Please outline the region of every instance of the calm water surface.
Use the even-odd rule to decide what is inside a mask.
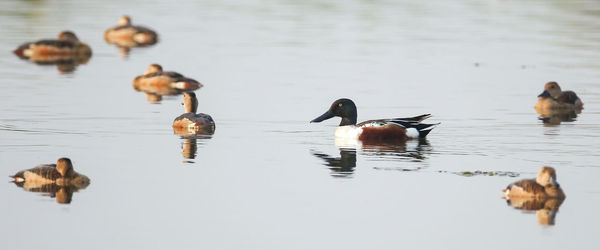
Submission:
[[[7,1],[0,2],[0,160],[3,176],[66,156],[72,159],[76,170],[91,178],[90,186],[73,194],[71,204],[58,204],[52,196],[26,191],[8,182],[0,190],[3,201],[0,206],[2,249],[376,249],[452,249],[563,248],[597,249],[600,163],[600,82],[600,4],[596,1],[368,1],[194,1],[184,2],[102,1],[82,3],[78,1]],[[353,148],[337,147],[333,135],[338,119],[312,125],[307,122],[323,113],[335,99],[348,96],[357,103],[360,120],[432,113],[431,122],[442,122],[424,141],[412,141],[404,145],[365,145]],[[205,86],[197,91],[200,112],[211,114],[218,124],[214,137],[185,139],[172,133],[171,121],[183,112],[180,96],[166,96],[158,103],[149,103],[143,93],[134,91],[130,82],[152,62],[201,81]],[[554,166],[567,197],[556,215],[553,227],[540,225],[535,212],[523,212],[507,205],[500,192],[507,184],[522,178],[533,178],[542,166]],[[54,66],[40,66],[17,58],[10,52],[22,42],[54,37],[63,29],[70,29],[93,48],[93,57],[71,73],[59,73]],[[532,108],[546,81],[558,81],[564,89],[576,90],[586,107],[574,121],[546,127]],[[123,14],[131,15],[134,23],[146,25],[160,32],[158,45],[132,49],[127,57],[103,40],[102,34]]]

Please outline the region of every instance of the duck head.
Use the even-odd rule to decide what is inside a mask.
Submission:
[[[163,69],[161,65],[157,64],[150,64],[144,74],[146,75],[149,74],[157,72],[162,72]]]
[[[338,126],[355,125],[357,122],[357,110],[355,105],[353,101],[347,98],[343,98],[337,100],[333,102],[328,111],[327,111],[322,115],[312,120],[311,123],[315,122],[316,123],[332,118],[337,116],[342,118],[341,122]]]
[[[550,97],[556,99],[562,94],[562,91],[560,87],[557,82],[549,82],[545,84],[544,89],[544,90],[538,97],[542,98],[546,98]]]
[[[557,181],[555,169],[551,167],[542,167],[538,173],[536,180],[537,183],[543,186],[554,186],[558,187],[560,186]]]
[[[131,24],[131,20],[129,16],[125,15],[121,17],[120,17],[118,21],[118,26],[126,26]]]
[[[60,40],[66,41],[77,42],[79,41],[76,35],[71,31],[61,31],[63,32],[59,33],[58,38]]]
[[[196,113],[198,105],[198,102],[196,96],[194,92],[184,92],[184,99],[182,105],[184,105],[185,111],[187,113]]]
[[[57,170],[61,175],[63,177],[69,178],[73,176],[74,174],[74,172],[71,160],[68,158],[62,158],[58,159],[56,167]]]

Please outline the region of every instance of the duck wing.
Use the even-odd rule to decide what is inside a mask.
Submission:
[[[575,103],[579,98],[574,91],[563,91],[561,96],[556,100],[559,102],[567,103],[571,104],[575,104]]]

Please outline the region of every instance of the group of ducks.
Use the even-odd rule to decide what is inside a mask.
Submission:
[[[371,120],[357,123],[357,107],[351,99],[337,99],[324,114],[310,121],[319,122],[335,117],[340,117],[341,121],[335,132],[335,138],[348,138],[364,142],[371,142],[399,143],[407,140],[426,137],[437,124],[421,123],[432,115],[428,114],[412,117]],[[180,90],[184,94],[183,103],[186,112],[175,119],[172,125],[175,134],[214,134],[216,124],[210,115],[197,113],[198,103],[194,90],[202,86],[199,82],[172,71],[164,71],[159,64],[151,64],[143,75],[135,77],[132,84],[136,90],[162,87]],[[13,52],[18,56],[39,63],[82,62],[81,58],[90,58],[92,51],[88,45],[79,41],[73,32],[65,31],[58,34],[58,40],[43,40],[23,44]],[[88,178],[75,172],[69,159],[61,157],[56,164],[44,165],[17,173],[12,177],[15,183],[24,183],[51,184],[59,186],[73,186],[76,182],[80,187],[89,182]],[[507,199],[523,197],[564,199],[565,195],[556,181],[556,173],[552,167],[542,167],[536,179],[523,180],[510,184],[504,191],[504,195]],[[126,48],[156,44],[159,36],[151,29],[140,26],[132,26],[130,17],[124,16],[119,19],[119,26],[107,29],[103,36],[107,42]],[[584,104],[573,91],[562,91],[557,82],[548,82],[534,107],[539,114],[558,112],[580,112]]]
[[[202,84],[195,80],[172,71],[164,71],[159,64],[151,64],[143,75],[134,78],[133,87],[137,90],[155,89],[159,88],[174,89],[184,94],[183,104],[186,112],[175,119],[172,126],[175,133],[183,135],[190,134],[213,134],[215,130],[214,120],[209,115],[197,113],[198,101],[193,90],[200,88]],[[19,186],[29,191],[50,193],[52,197],[56,197],[57,203],[70,203],[73,192],[88,186],[90,182],[89,178],[74,171],[71,160],[67,158],[60,158],[56,164],[49,164],[41,165],[31,169],[21,171],[12,176],[13,182]],[[92,54],[91,48],[86,44],[80,41],[72,31],[64,31],[58,34],[58,39],[45,39],[33,42],[26,42],[12,52],[19,57],[40,64],[56,64],[61,72],[72,71],[76,65],[87,62]],[[158,40],[158,34],[151,29],[141,26],[135,26],[131,24],[131,20],[128,16],[124,16],[119,19],[118,26],[106,30],[104,34],[105,41],[123,48],[139,47],[155,44]]]

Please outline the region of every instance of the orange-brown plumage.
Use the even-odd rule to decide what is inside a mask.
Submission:
[[[583,104],[580,98],[572,91],[562,91],[560,87],[557,82],[549,82],[544,85],[544,91],[539,96],[538,102],[534,106],[534,107],[538,113],[542,112],[544,110],[559,110],[570,109],[579,110],[583,109]]]
[[[175,119],[172,126],[176,134],[186,135],[187,134],[213,134],[215,129],[215,123],[211,116],[203,113],[196,113],[198,105],[198,102],[195,93],[191,92],[184,92],[184,99],[183,104],[186,112]]]
[[[124,16],[119,19],[118,26],[111,28],[107,29],[104,34],[104,38],[108,43],[113,44],[124,47],[134,47],[151,45],[155,44],[158,40],[158,36],[156,32],[148,28],[141,26],[135,26],[131,24],[131,20],[128,16]]]
[[[515,197],[549,198],[566,198],[562,190],[556,181],[556,174],[554,168],[548,167],[544,167],[539,170],[537,178],[535,179],[526,179],[515,182],[509,185],[504,191],[505,198],[509,199]]]
[[[408,139],[406,132],[406,128],[393,124],[386,124],[382,126],[366,126],[362,127],[362,131],[360,134],[358,139],[362,141],[383,141],[381,142],[390,141],[403,141]]]

